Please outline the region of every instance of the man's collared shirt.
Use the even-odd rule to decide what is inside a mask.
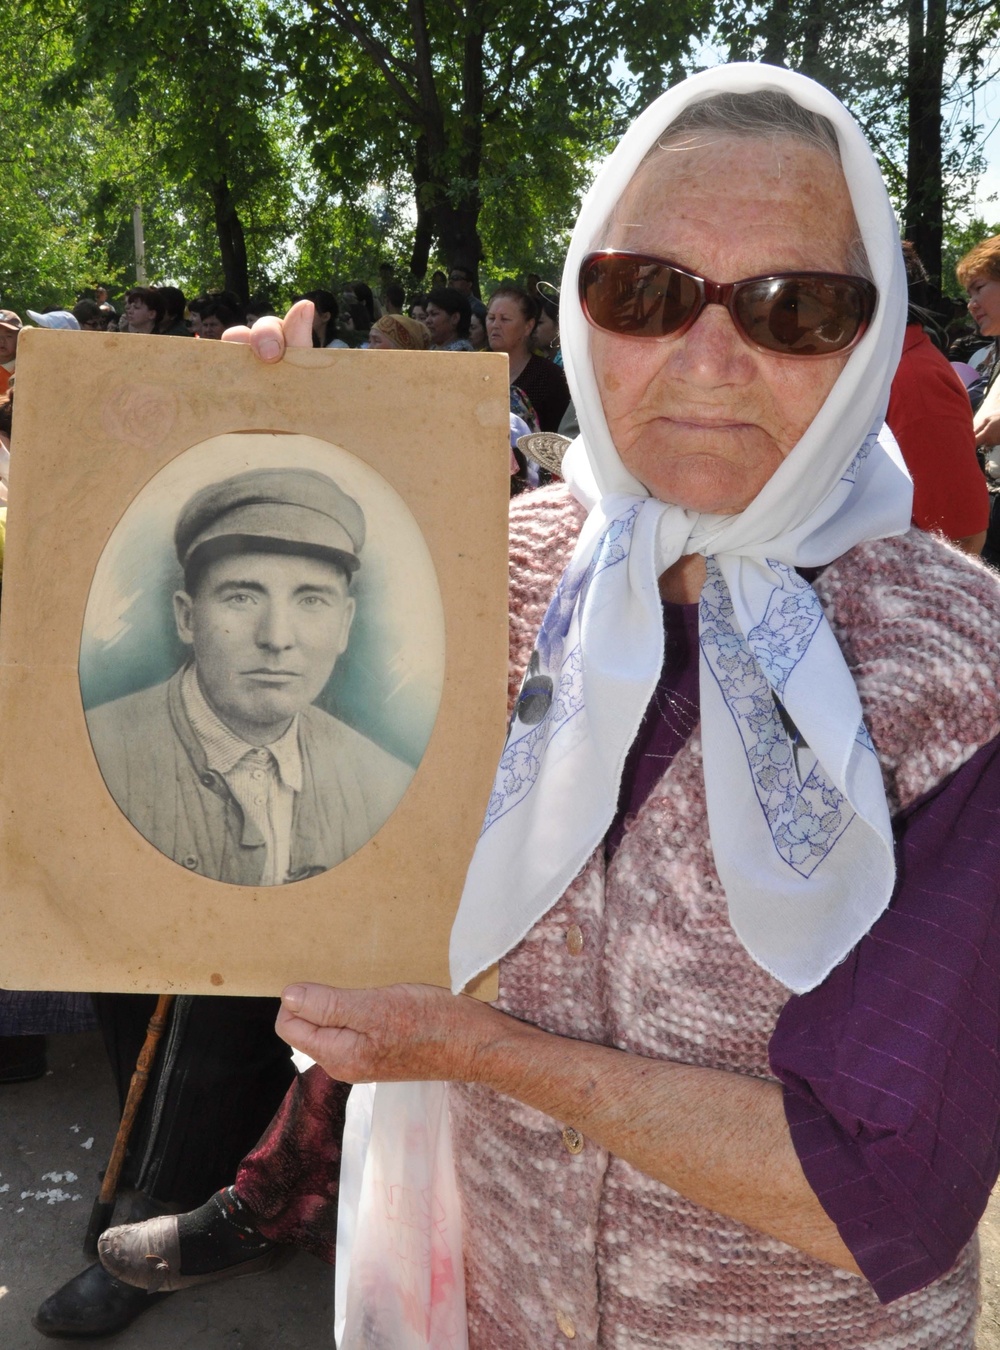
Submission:
[[[303,773],[296,715],[285,732],[269,746],[253,746],[240,739],[220,720],[203,695],[193,666],[189,666],[182,677],[181,690],[183,704],[192,728],[204,750],[208,767],[221,775],[248,820],[258,829],[265,842],[265,863],[260,885],[276,885],[285,882],[289,870],[295,793],[302,790]]]

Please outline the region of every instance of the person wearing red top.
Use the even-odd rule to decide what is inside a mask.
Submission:
[[[983,546],[989,514],[989,493],[977,457],[971,403],[961,378],[925,333],[914,307],[915,294],[927,276],[911,244],[903,243],[911,301],[900,362],[891,386],[886,422],[895,437],[914,482],[912,523],[923,530],[943,534],[963,550],[978,556]]]

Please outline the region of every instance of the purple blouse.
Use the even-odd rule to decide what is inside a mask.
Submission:
[[[898,883],[890,906],[852,952],[814,991],[788,998],[768,1048],[772,1071],[781,1082],[792,1141],[806,1177],[881,1301],[887,1302],[922,1287],[950,1269],[977,1226],[1000,1170],[1000,738],[979,750],[961,769],[894,818]],[[667,653],[661,677],[625,766],[617,816],[605,840],[609,855],[618,847],[625,829],[698,721],[698,606],[664,604]]]

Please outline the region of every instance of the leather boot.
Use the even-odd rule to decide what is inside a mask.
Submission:
[[[31,1323],[43,1336],[58,1338],[89,1338],[106,1336],[122,1330],[149,1308],[170,1294],[161,1292],[148,1294],[144,1291],[122,1283],[108,1274],[100,1264],[95,1263],[80,1273],[42,1303]]]
[[[80,1339],[106,1336],[123,1329],[168,1294],[164,1292],[148,1293],[121,1282],[107,1273],[99,1263],[94,1263],[70,1280],[42,1303],[31,1322],[36,1330],[47,1337]],[[160,1203],[139,1192],[124,1192],[119,1196],[116,1212],[124,1220],[134,1221],[169,1212],[173,1207]]]

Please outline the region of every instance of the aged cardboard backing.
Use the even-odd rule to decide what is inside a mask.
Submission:
[[[274,995],[288,981],[305,979],[357,988],[407,980],[448,985],[447,937],[482,820],[503,738],[506,680],[506,540],[508,400],[506,362],[497,355],[300,350],[267,367],[237,344],[31,330],[21,336],[0,633],[0,705],[4,742],[0,765],[0,926],[0,985],[10,988]],[[138,491],[173,457],[216,434],[254,430],[308,434],[331,441],[372,465],[405,500],[423,533],[437,572],[445,611],[446,663],[443,699],[428,747],[407,796],[373,840],[335,869],[289,887],[243,888],[204,879],[166,859],[131,826],[108,793],[89,742],[77,671],[83,619],[93,573],[109,536]],[[473,991],[485,998],[495,993],[495,971]]]

